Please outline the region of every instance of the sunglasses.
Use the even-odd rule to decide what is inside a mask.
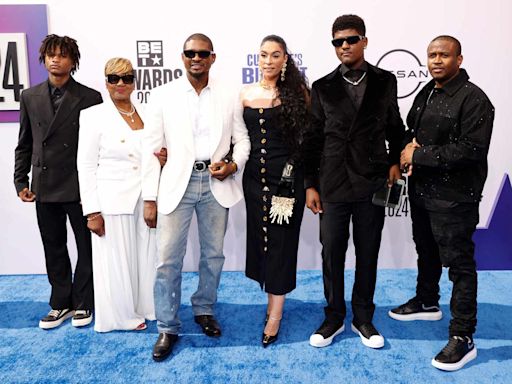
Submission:
[[[333,39],[331,42],[334,47],[340,47],[344,44],[345,40],[349,45],[352,45],[357,43],[361,40],[365,38],[365,36],[359,35],[355,35],[353,36],[349,36],[345,38],[341,38]]]
[[[122,80],[124,84],[133,84],[135,77],[133,74],[129,74],[121,76],[113,74],[110,74],[106,76],[106,78],[107,82],[111,84],[118,84],[119,80]]]
[[[204,50],[198,51],[190,50],[186,50],[184,51],[183,52],[184,56],[190,59],[193,59],[196,55],[196,54],[200,57],[198,58],[204,59],[208,58],[208,57],[215,52],[211,51]]]

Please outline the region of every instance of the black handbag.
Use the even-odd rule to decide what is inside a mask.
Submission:
[[[280,225],[290,224],[290,220],[293,214],[293,209],[295,201],[294,192],[295,194],[295,175],[294,164],[292,160],[289,160],[284,166],[276,194],[272,196],[269,216],[271,220],[271,222]]]

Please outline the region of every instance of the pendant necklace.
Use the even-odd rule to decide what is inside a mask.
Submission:
[[[346,81],[354,86],[358,86],[362,81],[365,77],[366,76],[366,72],[364,72],[362,76],[357,80],[353,81],[349,79],[343,75],[342,75],[345,81]]]
[[[263,89],[268,90],[275,90],[277,87],[269,85],[264,83],[263,80],[260,80],[259,84]]]
[[[124,115],[131,119],[131,123],[135,123],[133,116],[136,113],[135,108],[133,104],[131,104],[131,110],[128,112],[125,111],[117,107],[116,107],[120,114]]]

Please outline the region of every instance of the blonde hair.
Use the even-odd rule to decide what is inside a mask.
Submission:
[[[111,74],[132,74],[134,70],[132,64],[128,59],[117,57],[112,58],[106,62],[104,72],[105,70],[105,76]]]

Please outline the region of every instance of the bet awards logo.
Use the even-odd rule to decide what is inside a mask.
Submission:
[[[418,57],[413,53],[404,49],[395,49],[384,54],[378,61],[376,65],[395,74],[398,84],[398,98],[401,99],[406,98],[412,95],[420,88],[422,84],[429,80],[429,72],[425,65],[421,63]]]
[[[248,66],[242,67],[242,84],[249,84],[261,81],[260,80],[260,74],[258,64],[259,58],[259,54],[247,54],[246,65]],[[294,60],[296,65],[301,73],[306,76],[307,67],[303,66],[303,62],[302,53],[295,54],[290,54]]]
[[[159,86],[181,77],[184,74],[180,68],[174,69],[170,69],[164,68],[163,49],[163,40],[142,40],[137,42],[137,57],[136,80],[137,100],[142,103],[147,103],[151,89]]]

